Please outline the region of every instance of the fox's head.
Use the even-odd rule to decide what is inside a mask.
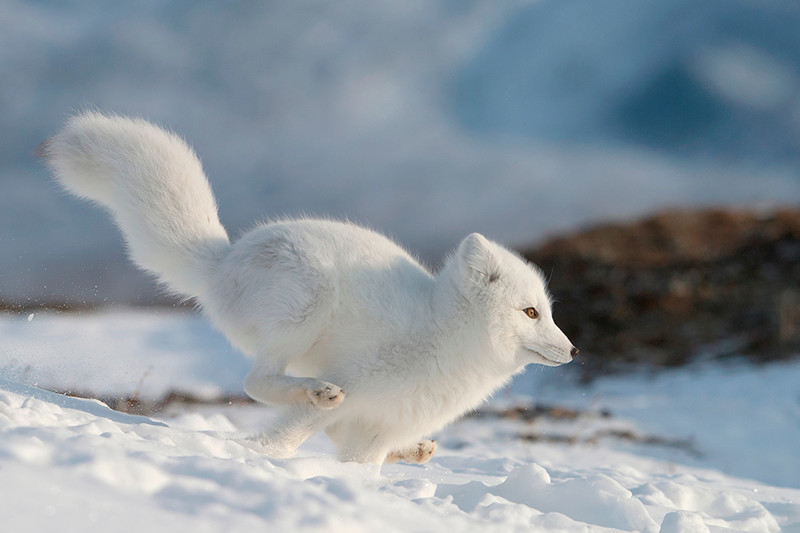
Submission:
[[[461,295],[483,314],[488,328],[488,334],[494,347],[502,353],[512,355],[515,363],[521,366],[532,363],[554,366],[569,362],[577,355],[578,351],[566,336],[555,324],[552,315],[550,298],[544,277],[540,270],[509,250],[474,232],[462,241],[454,258],[457,263],[457,281]]]

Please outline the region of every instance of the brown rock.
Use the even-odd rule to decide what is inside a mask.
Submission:
[[[699,211],[671,210],[634,223],[604,225],[570,236],[554,239],[524,254],[551,276],[550,289],[559,302],[554,309],[556,320],[581,350],[585,377],[647,363],[661,366],[683,364],[701,357],[745,356],[762,361],[800,354],[800,209],[786,209],[765,213],[751,211],[712,209]]]

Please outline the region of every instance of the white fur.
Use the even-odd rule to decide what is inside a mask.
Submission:
[[[289,220],[258,226],[231,245],[217,217],[216,204],[197,157],[182,140],[144,121],[88,113],[74,117],[43,149],[58,181],[71,193],[94,200],[109,209],[125,235],[133,260],[177,293],[195,297],[208,317],[241,350],[256,359],[244,390],[256,400],[287,406],[283,420],[261,437],[273,455],[289,455],[314,432],[323,428],[337,445],[343,460],[380,463],[386,460],[426,461],[435,451],[435,443],[421,439],[474,408],[528,364],[559,365],[570,361],[576,350],[553,322],[550,301],[541,272],[513,253],[475,233],[466,237],[438,275],[432,275],[399,246],[377,233],[349,223],[307,219]],[[531,319],[523,310],[534,307],[539,317]]]

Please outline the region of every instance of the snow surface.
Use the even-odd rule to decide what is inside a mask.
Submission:
[[[248,365],[200,318],[191,314],[120,310],[112,312],[80,315],[7,315],[0,319],[0,510],[3,531],[317,531],[327,527],[340,531],[643,531],[647,532],[800,531],[800,454],[792,453],[800,443],[800,362],[753,367],[742,364],[682,369],[656,375],[603,378],[587,389],[573,383],[568,369],[531,368],[487,406],[487,410],[540,401],[585,409],[587,415],[571,421],[528,422],[489,416],[469,417],[436,435],[440,450],[429,464],[375,466],[339,463],[324,435],[313,436],[293,459],[269,459],[249,437],[270,423],[276,413],[261,405],[171,406],[152,418],[120,413],[95,400],[76,399],[32,386],[104,393],[158,395],[177,387],[206,397],[238,392]],[[591,439],[610,428],[638,434],[692,439],[693,451],[627,442],[609,437]],[[570,435],[575,444],[519,439],[517,434]]]

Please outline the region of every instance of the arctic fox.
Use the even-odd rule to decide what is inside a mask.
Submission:
[[[376,463],[399,461],[425,463],[436,451],[436,442],[425,438],[481,403],[529,363],[555,366],[571,361],[578,351],[554,323],[547,288],[540,270],[508,250],[476,233],[466,236],[438,274],[430,273],[405,251],[384,236],[350,223],[310,219],[287,220],[259,225],[232,244],[218,218],[216,203],[197,156],[182,139],[145,121],[89,112],[70,118],[62,130],[42,145],[41,151],[58,182],[69,192],[107,207],[124,234],[131,259],[175,293],[195,298],[203,311],[237,348],[255,359],[243,385],[247,395],[260,402],[286,406],[280,422],[258,437],[272,456],[290,456],[312,433],[323,429],[339,449],[341,460]]]

